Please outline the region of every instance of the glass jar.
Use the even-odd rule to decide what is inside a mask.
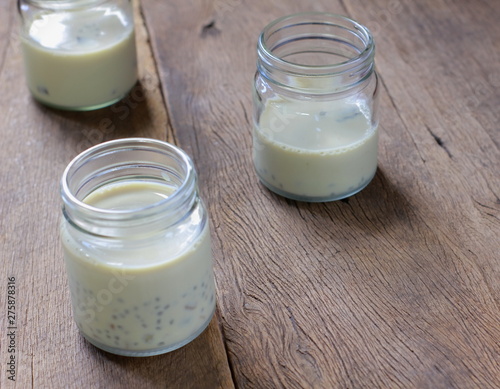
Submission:
[[[83,152],[68,165],[62,177],[61,188],[63,211],[61,234],[75,320],[80,331],[90,343],[108,352],[128,356],[147,356],[165,353],[178,348],[193,340],[208,326],[215,309],[215,295],[210,234],[207,213],[198,193],[197,175],[190,159],[183,151],[165,142],[141,138],[129,138],[102,143]]]
[[[370,32],[363,26],[351,19],[338,15],[314,12],[297,14],[281,18],[269,24],[260,35],[257,47],[257,70],[254,80],[253,100],[254,104],[253,159],[256,172],[262,183],[272,191],[285,197],[301,201],[320,202],[336,200],[348,197],[362,190],[374,177],[377,166],[378,140],[378,103],[377,78],[374,67],[375,46]]]
[[[29,89],[36,100],[51,107],[69,110],[89,110],[101,108],[112,104],[123,98],[137,82],[137,61],[132,2],[128,0],[18,0],[18,7],[21,18],[21,44],[24,58],[26,78]]]

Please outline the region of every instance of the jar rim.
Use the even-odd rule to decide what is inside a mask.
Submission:
[[[184,151],[176,146],[164,141],[148,138],[137,138],[127,138],[117,139],[101,143],[89,148],[78,155],[68,164],[63,173],[61,180],[61,193],[64,204],[80,211],[92,214],[101,218],[120,219],[135,216],[146,211],[146,217],[160,210],[171,207],[176,208],[179,204],[184,202],[186,192],[191,191],[196,184],[196,174],[192,161]],[[161,151],[170,151],[180,158],[182,164],[186,167],[186,171],[180,185],[167,197],[157,202],[140,207],[128,209],[111,209],[101,208],[90,205],[79,199],[70,187],[69,181],[71,178],[71,174],[76,172],[82,164],[95,158],[101,157],[120,150],[124,151],[136,147],[142,147],[155,146]]]
[[[333,75],[345,72],[368,61],[373,61],[375,45],[372,35],[368,28],[351,18],[338,14],[323,12],[313,12],[297,13],[281,17],[269,23],[262,31],[258,40],[258,52],[262,54],[266,59],[273,61],[275,66],[291,71],[299,73],[307,73],[313,70],[316,74],[327,75]],[[316,65],[308,65],[286,60],[274,54],[273,51],[266,42],[272,34],[290,26],[290,23],[295,21],[301,25],[312,24],[322,24],[333,27],[339,27],[345,29],[349,28],[364,44],[364,49],[355,56],[349,58],[345,61],[330,64]]]

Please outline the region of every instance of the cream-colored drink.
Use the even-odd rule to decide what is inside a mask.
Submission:
[[[256,170],[262,182],[272,190],[287,197],[308,201],[325,201],[339,199],[355,193],[364,188],[374,176],[377,166],[378,135],[377,126],[372,125],[368,108],[356,102],[347,100],[324,101],[307,101],[276,99],[268,100],[254,131],[253,159]]]
[[[61,10],[55,13],[40,13],[26,29],[22,41],[27,81],[30,91],[36,99],[45,104],[60,108],[80,110],[97,108],[111,104],[121,99],[127,94],[137,81],[137,65],[135,39],[133,24],[121,10],[103,5],[92,9],[82,10]]]
[[[163,238],[150,240],[145,236],[142,241],[130,244],[119,239],[111,240],[104,245],[97,244],[100,238],[96,237],[87,246],[75,243],[67,228],[73,228],[63,223],[62,236],[75,319],[80,330],[89,341],[99,347],[112,352],[116,350],[148,355],[153,350],[175,348],[192,340],[206,328],[214,312],[215,302],[212,260],[208,223],[204,225],[183,226],[175,232],[166,232]],[[169,186],[154,182],[129,181],[108,184],[98,189],[85,198],[84,202],[95,207],[105,209],[133,209],[155,203],[171,195],[173,191]],[[193,234],[194,230],[201,228],[201,234]]]

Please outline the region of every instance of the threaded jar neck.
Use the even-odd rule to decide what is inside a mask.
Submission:
[[[199,201],[196,173],[191,160],[183,151],[168,143],[156,140],[143,138],[128,138],[106,142],[93,147],[78,155],[66,168],[61,179],[61,194],[63,202],[63,214],[67,221],[76,228],[84,232],[105,237],[138,237],[167,229],[185,218]],[[110,209],[93,207],[83,201],[92,192],[109,184],[113,184],[128,181],[165,184],[172,189],[172,193],[166,198],[154,203],[130,209]]]
[[[258,55],[257,64],[258,71],[266,80],[291,91],[298,90],[303,93],[320,94],[339,93],[358,86],[364,83],[374,71],[374,65],[375,45],[371,34],[367,28],[353,20],[343,16],[333,14],[317,12],[311,12],[287,16],[276,20],[264,28],[258,40],[257,51]]]

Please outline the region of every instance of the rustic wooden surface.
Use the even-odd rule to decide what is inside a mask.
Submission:
[[[0,128],[2,132],[0,151],[0,172],[1,216],[0,222],[1,272],[0,314],[1,346],[0,388],[143,388],[233,388],[232,381],[218,320],[214,319],[207,330],[196,340],[182,349],[167,355],[147,358],[125,358],[102,352],[87,343],[78,333],[72,318],[67,282],[58,234],[60,211],[59,181],[63,170],[72,158],[88,147],[109,139],[133,136],[140,136],[175,141],[169,122],[143,20],[137,11],[137,38],[140,61],[140,82],[127,99],[107,109],[85,113],[68,113],[45,108],[33,102],[26,90],[16,30],[0,30],[4,36],[11,37],[10,43],[0,38],[0,83],[2,90],[0,97]],[[6,367],[8,362],[6,304],[7,276],[15,276],[17,289],[17,332],[16,336],[18,369],[15,384],[7,379]],[[0,25],[4,28],[15,15],[15,4],[0,4]]]
[[[499,1],[395,0],[282,1],[252,0],[142,0],[142,13],[137,14],[141,83],[128,99],[107,109],[85,114],[59,112],[35,104],[27,93],[17,41],[14,2],[0,2],[0,199],[1,307],[6,307],[7,276],[16,276],[18,325],[16,336],[18,364],[16,384],[6,379],[7,343],[6,308],[0,309],[0,388],[157,388],[469,388],[500,388],[500,150],[500,5]],[[168,355],[139,359],[111,356],[88,345],[77,333],[71,317],[69,297],[57,232],[59,205],[58,181],[65,166],[78,152],[103,140],[129,136],[147,136],[177,143],[193,157],[211,216],[219,310],[208,330],[190,345]],[[282,15],[311,9],[346,14],[367,25],[374,33],[377,45],[376,61],[381,81],[381,127],[379,171],[367,189],[345,201],[322,204],[308,204],[285,200],[260,186],[251,165],[251,84],[255,66],[255,43],[260,30],[271,20]]]

